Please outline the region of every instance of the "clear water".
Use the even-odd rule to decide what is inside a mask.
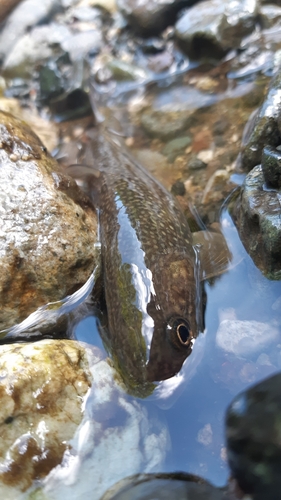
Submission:
[[[281,298],[281,282],[268,281],[257,268],[244,249],[230,216],[226,210],[222,213],[221,222],[224,234],[233,254],[233,261],[230,269],[211,283],[205,283],[207,302],[205,317],[206,328],[198,342],[199,348],[192,353],[182,368],[182,372],[188,380],[184,383],[168,409],[159,408],[156,400],[138,401],[149,413],[167,426],[171,444],[163,464],[158,471],[184,471],[198,474],[218,485],[224,485],[229,475],[224,438],[224,416],[227,407],[235,395],[250,385],[279,370],[281,366],[281,347],[279,309]],[[257,333],[257,343],[254,349],[250,352],[246,341],[244,353],[242,341],[238,354],[224,351],[217,344],[216,338],[219,325],[223,319],[243,321],[254,321],[271,324],[277,333],[273,340],[270,334],[268,341],[262,341]],[[95,317],[89,317],[80,322],[76,329],[77,339],[102,347]],[[192,355],[199,358],[195,371],[192,365]],[[112,457],[104,456],[104,467]],[[116,461],[115,452],[113,448],[112,459]],[[189,378],[189,366],[193,371]],[[128,474],[124,467],[124,477]]]

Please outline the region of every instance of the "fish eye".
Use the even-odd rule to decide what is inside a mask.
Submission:
[[[166,332],[169,339],[175,347],[180,348],[181,346],[185,347],[189,347],[192,338],[191,333],[190,326],[187,320],[181,317],[172,317],[168,322],[166,328]]]

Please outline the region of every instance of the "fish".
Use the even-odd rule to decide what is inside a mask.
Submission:
[[[68,167],[67,173],[77,179],[83,180],[83,187],[98,209],[99,217],[103,285],[107,316],[107,328],[101,328],[102,340],[128,393],[143,398],[153,393],[157,382],[169,379],[179,372],[185,360],[192,352],[194,342],[203,326],[202,280],[214,275],[214,262],[220,260],[219,254],[212,260],[209,253],[207,258],[209,270],[203,269],[200,257],[200,250],[205,239],[210,244],[211,238],[210,233],[195,243],[188,222],[177,201],[158,181],[126,152],[118,138],[104,128],[96,132],[91,141],[87,165]],[[225,261],[219,268],[225,268]]]

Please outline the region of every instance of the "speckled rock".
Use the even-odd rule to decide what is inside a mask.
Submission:
[[[228,0],[206,0],[191,8],[182,16],[176,24],[176,29],[175,34],[182,48],[191,57],[197,59],[203,57],[221,57],[229,50],[239,46],[242,38],[253,31],[255,27],[258,10],[256,0],[246,0],[229,2]]]
[[[0,179],[1,183],[0,204],[1,223],[0,234],[0,330],[7,328],[21,321],[41,305],[61,299],[77,290],[87,281],[97,262],[95,244],[97,237],[97,227],[96,214],[89,205],[89,201],[79,189],[73,180],[58,171],[58,165],[47,152],[41,142],[26,124],[8,114],[0,112]]]
[[[117,6],[128,21],[130,25],[138,34],[146,36],[159,34],[163,30],[169,25],[171,25],[175,21],[177,12],[184,6],[189,6],[197,2],[194,0],[165,0],[160,2],[157,0],[145,0],[140,2],[139,0],[117,0]]]
[[[254,167],[261,163],[262,151],[265,146],[270,146],[277,147],[281,142],[281,72],[278,72],[272,80],[263,103],[258,110],[252,114],[245,128],[242,140],[241,151],[237,163],[240,168],[248,172]]]
[[[92,377],[90,372],[87,352],[78,342],[65,340],[43,340],[36,343],[3,345],[0,350],[0,370],[1,376],[0,383],[1,405],[0,413],[1,429],[0,456],[0,498],[18,498],[21,491],[27,490],[35,479],[42,479],[48,474],[50,470],[61,462],[65,450],[69,448],[68,441],[72,438],[83,417],[83,402],[91,385]]]
[[[280,433],[281,407],[281,374],[276,374],[235,397],[226,414],[226,435],[228,450],[228,458],[232,473],[237,480],[239,485],[245,493],[250,493],[255,500],[277,500],[281,487],[281,478],[280,474],[281,460]]]
[[[239,232],[240,237],[245,248],[252,258],[258,268],[270,279],[281,279],[281,249],[280,194],[279,190],[266,189],[264,176],[261,165],[258,165],[247,175],[238,198],[231,205],[231,214]]]

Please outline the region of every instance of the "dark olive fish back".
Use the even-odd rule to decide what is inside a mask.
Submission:
[[[192,236],[186,219],[173,197],[152,176],[136,163],[113,142],[112,138],[100,134],[92,143],[94,166],[101,174],[99,181],[100,189],[97,202],[100,214],[100,227],[105,295],[108,317],[108,331],[102,334],[113,361],[128,390],[136,396],[147,396],[154,388],[152,382],[167,379],[179,371],[184,361],[191,351],[193,339],[198,335],[197,311],[198,307],[198,274],[195,251],[192,245]]]

